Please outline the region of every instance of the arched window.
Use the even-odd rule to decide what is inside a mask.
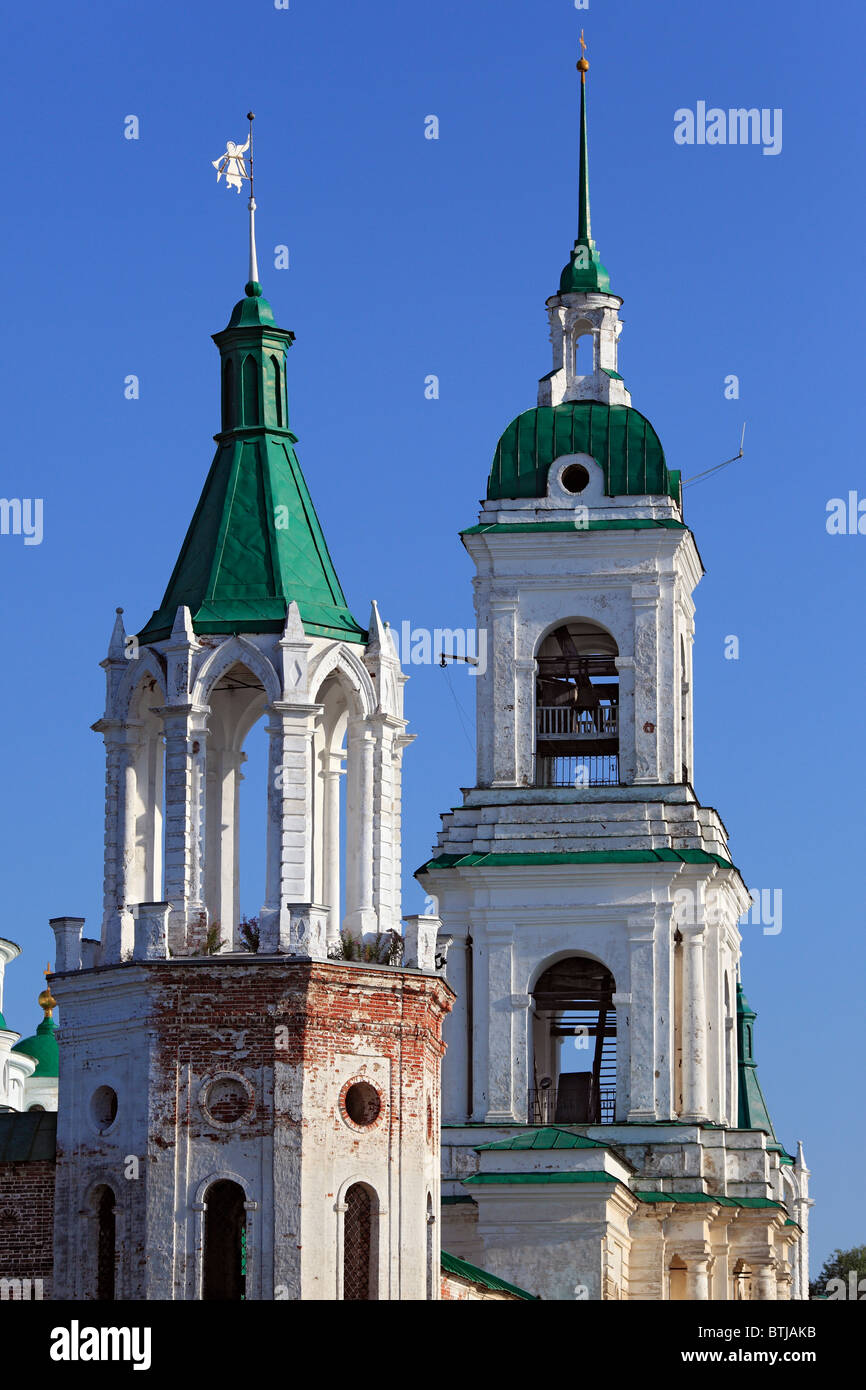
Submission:
[[[375,1195],[366,1184],[357,1183],[350,1187],[345,1198],[343,1241],[343,1300],[348,1301],[372,1301],[378,1299],[378,1291],[375,1265],[376,1245],[374,1225],[374,1217],[377,1205]]]
[[[536,718],[536,784],[540,786],[573,786],[616,785],[619,780],[619,683],[615,661],[619,648],[609,632],[586,619],[573,619],[562,623],[543,639],[537,653]]]
[[[232,360],[228,359],[225,364],[223,371],[222,396],[222,430],[228,430],[232,428],[234,411],[233,406],[234,372]]]
[[[250,353],[244,360],[242,372],[243,392],[243,425],[248,426],[260,424],[259,377],[259,371],[258,364],[254,356]]]
[[[612,973],[599,961],[576,955],[559,961],[543,972],[534,989],[534,1071],[529,1108],[529,1122],[535,1124],[613,1123],[615,1116],[616,1082],[616,1013],[613,1001],[615,982]]]
[[[279,362],[275,355],[270,356],[270,365],[272,377],[272,387],[274,395],[275,423],[279,428],[283,428],[283,414],[282,387]]]
[[[245,1194],[240,1185],[230,1180],[219,1180],[208,1188],[205,1199],[206,1207],[204,1228],[203,1299],[207,1301],[239,1301],[245,1299],[246,1256]]]
[[[669,1300],[674,1301],[685,1301],[687,1297],[687,1265],[681,1257],[675,1255],[671,1260],[669,1267]]]
[[[575,376],[578,380],[592,375],[594,370],[594,335],[590,333],[583,333],[575,341]]]
[[[97,1190],[95,1196],[97,1223],[96,1246],[96,1300],[101,1301],[113,1301],[115,1296],[116,1236],[115,1195],[109,1186],[105,1185]]]

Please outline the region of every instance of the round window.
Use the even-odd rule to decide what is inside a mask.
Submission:
[[[381,1102],[379,1094],[373,1085],[365,1081],[356,1081],[349,1086],[343,1098],[343,1107],[348,1118],[354,1125],[365,1128],[375,1123],[381,1112]]]
[[[587,486],[590,480],[589,471],[581,464],[574,463],[569,465],[563,470],[560,480],[563,488],[570,493],[577,494],[583,491]]]
[[[240,1077],[225,1075],[217,1078],[207,1086],[202,1103],[208,1118],[218,1126],[231,1126],[240,1121],[251,1110],[252,1100],[248,1089]]]
[[[98,1087],[91,1099],[91,1115],[97,1131],[101,1134],[106,1133],[111,1127],[116,1117],[118,1108],[118,1098],[114,1089],[106,1085]]]

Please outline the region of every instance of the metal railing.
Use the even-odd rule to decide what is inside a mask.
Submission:
[[[601,704],[594,710],[579,710],[571,706],[538,706],[536,710],[536,729],[538,736],[543,738],[592,739],[603,737],[616,737],[618,733],[618,705]]]
[[[548,1089],[531,1088],[529,1094],[528,1123],[536,1125],[551,1125],[556,1123],[557,1103],[557,1088],[551,1085]],[[616,1092],[615,1083],[603,1084],[599,1085],[599,1103],[600,1119],[592,1122],[604,1124],[613,1124],[615,1119],[615,1098]]]
[[[536,757],[536,786],[543,787],[613,786],[619,783],[618,754],[602,755],[585,755],[557,757]]]

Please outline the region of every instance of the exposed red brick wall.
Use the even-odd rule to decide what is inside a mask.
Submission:
[[[39,1278],[43,1280],[42,1296],[50,1299],[53,1265],[53,1239],[55,1163],[49,1160],[0,1163],[0,1278],[13,1279]]]

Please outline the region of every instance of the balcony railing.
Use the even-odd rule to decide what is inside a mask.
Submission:
[[[536,786],[543,787],[617,786],[619,781],[618,758],[616,754],[603,755],[588,755],[556,757],[540,756],[536,758]]]
[[[575,1123],[571,1120],[557,1119],[557,1088],[552,1086],[546,1089],[532,1088],[529,1094],[529,1123],[533,1125],[551,1125],[555,1123]],[[613,1123],[615,1118],[615,1103],[616,1091],[615,1080],[605,1084],[603,1080],[598,1089],[599,1105],[599,1119],[590,1122],[605,1124]]]
[[[537,735],[545,740],[560,739],[572,741],[582,739],[591,740],[618,736],[618,705],[601,704],[594,710],[579,710],[571,706],[538,706],[536,712],[536,725]]]

